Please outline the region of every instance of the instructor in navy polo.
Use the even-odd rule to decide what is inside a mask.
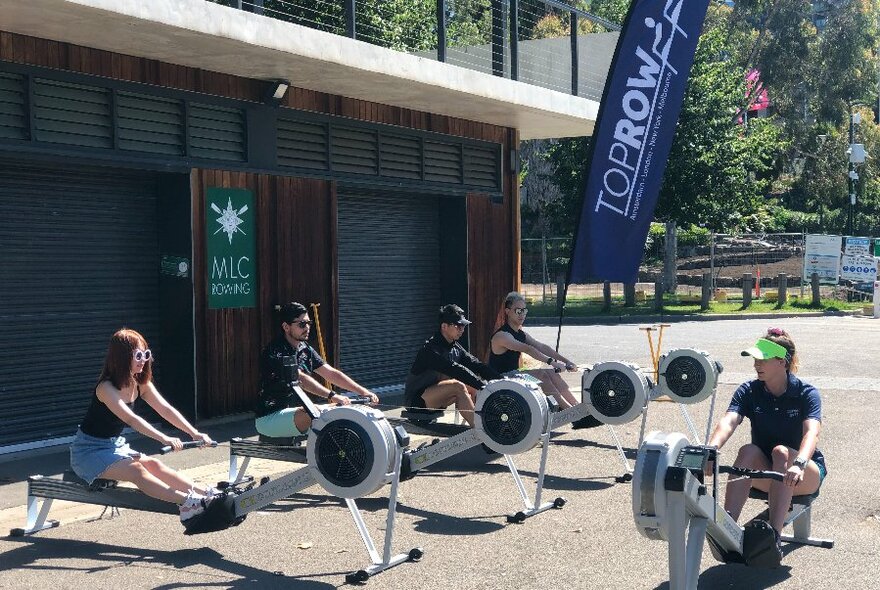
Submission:
[[[752,442],[739,449],[734,465],[746,469],[779,471],[785,474],[784,481],[743,478],[730,479],[726,489],[725,508],[734,519],[738,519],[752,486],[768,493],[770,524],[776,532],[777,548],[781,531],[793,496],[817,493],[826,473],[825,460],[817,445],[821,429],[821,398],[816,388],[795,376],[798,365],[797,351],[791,336],[782,329],[772,327],[754,346],[743,351],[741,355],[753,357],[757,378],[742,384],[735,392],[726,414],[718,422],[708,444],[720,448],[727,442],[744,417],[750,420]]]

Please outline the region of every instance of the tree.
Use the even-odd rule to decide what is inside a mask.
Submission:
[[[773,178],[770,174],[783,146],[780,130],[771,119],[752,119],[746,126],[742,117],[735,117],[746,94],[746,72],[727,56],[724,43],[727,34],[723,19],[711,18],[701,37],[683,104],[658,201],[656,216],[663,221],[674,221],[681,225],[698,225],[720,232],[764,230],[762,211],[763,199]]]
[[[848,138],[849,105],[856,102],[873,102],[877,100],[877,57],[879,12],[877,0],[745,0],[737,2],[730,16],[730,52],[742,66],[756,68],[769,91],[778,123],[789,148],[784,156],[773,191],[787,207],[818,216],[819,226],[809,228],[843,231],[840,211],[848,207],[847,162],[844,153]],[[874,183],[866,181],[863,186],[865,203],[874,203]],[[807,218],[788,215],[786,220],[813,223]],[[804,229],[800,224],[787,224],[783,229]],[[868,220],[856,218],[856,226],[865,225]],[[870,208],[859,209],[859,215],[869,215]],[[872,166],[865,166],[863,176],[872,173]],[[816,142],[819,136],[825,137],[828,141]]]

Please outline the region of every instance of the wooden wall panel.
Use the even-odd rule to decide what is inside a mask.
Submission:
[[[311,309],[312,302],[319,304],[319,318],[328,361],[332,364],[336,358],[335,317],[333,289],[336,274],[334,245],[335,239],[335,227],[329,182],[315,179],[275,177],[276,241],[275,247],[276,265],[270,271],[274,276],[276,303],[288,301],[298,301]],[[312,344],[318,350],[317,332],[312,329]]]
[[[518,146],[518,134],[514,131],[505,134],[502,129],[503,135],[496,140],[502,142],[502,159],[504,163],[503,203],[493,203],[486,195],[472,194],[467,195],[469,316],[473,324],[469,330],[469,340],[471,352],[481,359],[487,359],[489,342],[501,304],[506,294],[520,285],[519,220],[518,180],[516,171],[509,168],[509,156],[510,146]]]
[[[280,327],[274,315],[274,305],[296,300],[306,305],[320,303],[319,311],[329,362],[335,359],[335,340],[333,328],[336,322],[333,298],[335,224],[331,224],[333,206],[329,181],[293,178],[216,170],[194,170],[193,174],[194,256],[195,295],[198,413],[200,418],[250,411],[256,402],[259,382],[259,354],[262,348],[279,333]],[[242,188],[253,191],[255,197],[258,280],[257,308],[252,309],[208,309],[205,276],[207,276],[206,241],[205,213],[207,189],[213,187]]]

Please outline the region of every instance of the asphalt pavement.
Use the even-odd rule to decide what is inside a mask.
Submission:
[[[402,483],[393,540],[395,552],[421,546],[425,553],[420,562],[402,564],[369,580],[368,587],[380,589],[668,589],[666,544],[639,536],[632,519],[632,484],[614,482],[624,468],[608,428],[574,431],[565,426],[551,441],[544,498],[566,497],[567,504],[518,524],[507,524],[505,515],[523,508],[505,461],[474,449]],[[185,537],[176,517],[125,510],[117,517],[93,520],[101,508],[79,505],[57,506],[63,526],[27,537],[0,537],[0,588],[270,588],[320,589],[344,586],[344,574],[368,565],[367,554],[344,502],[316,487],[250,515],[241,526],[202,536]],[[705,350],[725,366],[718,389],[718,411],[724,410],[736,385],[752,376],[750,360],[738,354],[772,325],[786,328],[794,337],[802,358],[801,376],[821,389],[824,417],[820,446],[827,458],[829,474],[813,510],[812,535],[836,540],[833,550],[804,547],[788,549],[780,569],[761,570],[717,563],[705,549],[699,588],[873,589],[880,574],[880,492],[876,483],[880,465],[880,444],[875,416],[880,414],[879,320],[855,317],[824,317],[676,322],[664,330],[662,351],[686,346]],[[579,365],[620,359],[648,368],[651,363],[647,338],[637,323],[608,326],[565,326],[560,349]],[[56,474],[66,468],[66,452],[0,458],[0,532],[24,524],[25,478],[31,473]],[[206,482],[223,477],[227,467],[227,447],[174,454],[167,461]],[[381,551],[389,487],[357,502]],[[648,430],[687,431],[679,406],[659,402],[649,405]],[[254,434],[250,419],[204,426],[219,440]],[[532,494],[541,451],[537,448],[515,457],[527,490]],[[618,427],[616,433],[632,459],[638,438],[638,421]],[[258,460],[251,471],[257,475],[277,475],[293,468],[288,464]],[[690,416],[702,434],[710,407],[706,402],[690,408]],[[525,328],[540,341],[556,342],[555,327]],[[748,439],[748,429],[742,426],[725,449],[727,457]],[[743,516],[755,515],[763,507],[751,500]],[[576,385],[577,374],[567,376]]]

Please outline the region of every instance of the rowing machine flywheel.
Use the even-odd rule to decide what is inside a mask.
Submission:
[[[591,413],[602,423],[616,425],[630,422],[641,414],[648,398],[651,387],[648,380],[637,365],[615,361],[599,362],[583,374],[582,381],[583,400],[589,404]]]
[[[521,453],[534,447],[549,426],[550,413],[546,396],[536,384],[515,378],[493,380],[477,394],[475,424],[477,433],[482,442],[494,451],[503,454],[511,455]]]
[[[721,367],[719,363],[712,360],[708,353],[690,348],[682,348],[673,350],[666,354],[661,356],[659,364],[659,394],[665,394],[678,403],[687,404],[693,404],[698,403],[708,398],[716,388]]]
[[[643,536],[653,540],[669,540],[665,478],[667,469],[673,466],[682,448],[690,443],[683,434],[652,431],[647,436],[638,451],[632,483],[632,508],[636,527]]]
[[[315,478],[325,490],[338,497],[354,499],[370,494],[390,481],[396,466],[396,441],[393,430],[382,413],[377,410],[361,406],[343,406],[329,408],[314,420],[308,437],[307,452],[308,465],[313,469]]]

